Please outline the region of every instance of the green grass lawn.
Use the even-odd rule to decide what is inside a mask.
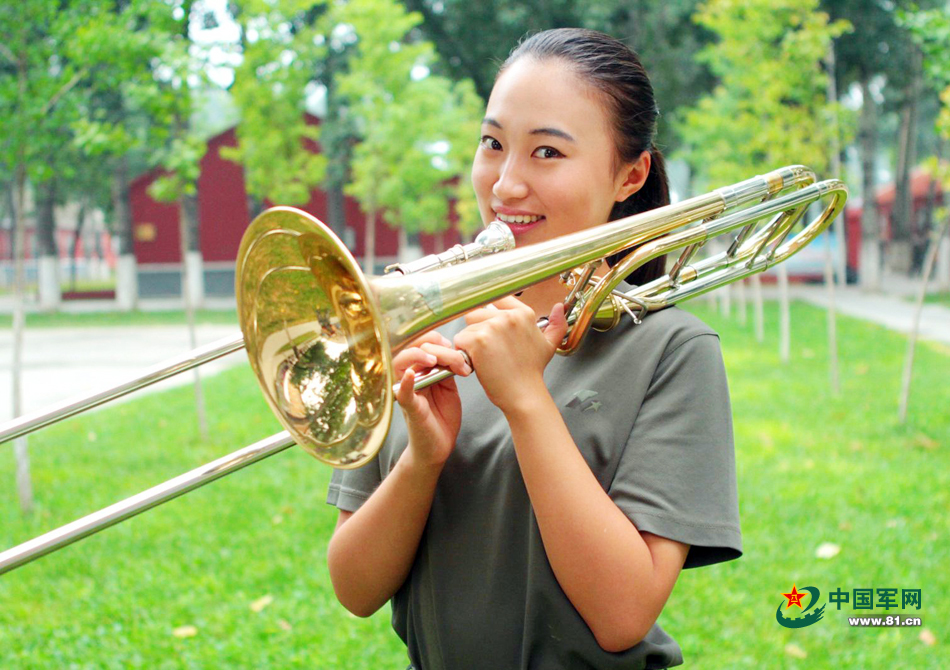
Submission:
[[[906,339],[881,328],[845,318],[839,321],[842,396],[833,398],[828,391],[824,312],[803,304],[794,304],[792,362],[778,363],[777,312],[767,304],[767,342],[757,344],[750,328],[722,318],[699,300],[690,307],[721,333],[733,400],[745,555],[738,561],[683,573],[661,617],[661,624],[681,643],[688,668],[944,668],[950,658],[950,467],[950,350],[926,344],[919,347],[908,425],[897,424],[897,398]],[[367,621],[350,616],[334,599],[325,564],[325,550],[336,516],[323,502],[331,470],[294,448],[0,578],[0,668],[401,668],[406,664],[405,648],[390,629],[388,607]],[[213,438],[198,439],[190,388],[184,387],[75,419],[31,437],[32,469],[39,510],[25,522],[16,508],[12,448],[0,447],[0,547],[8,547],[277,431],[248,369],[239,367],[205,382]],[[850,628],[851,607],[826,607],[823,621],[796,631],[778,626],[774,611],[792,585],[819,587],[823,603],[832,588],[921,588],[923,609],[895,613],[920,616],[937,641],[932,647],[919,640],[920,628]],[[831,560],[815,558],[816,547],[827,541],[841,547]],[[273,600],[257,612],[250,605],[267,595]],[[189,638],[173,634],[188,625]]]
[[[950,292],[938,292],[934,293],[930,293],[925,296],[925,303],[938,304],[950,307]]]

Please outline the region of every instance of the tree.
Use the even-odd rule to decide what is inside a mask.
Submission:
[[[700,7],[696,20],[717,35],[719,40],[699,54],[720,80],[711,94],[703,97],[695,107],[685,111],[679,128],[689,149],[685,157],[709,182],[720,184],[731,183],[747,178],[758,171],[792,163],[805,163],[820,173],[828,169],[833,114],[846,121],[851,117],[841,106],[826,99],[827,76],[822,66],[832,38],[847,30],[846,22],[830,22],[826,14],[816,11],[817,0],[770,2],[766,0],[712,0]]]
[[[175,108],[179,103],[167,82],[169,62],[175,62],[175,37],[182,31],[182,19],[174,19],[176,6],[144,0],[123,0],[113,3],[99,0],[95,11],[89,14],[71,37],[68,43],[74,61],[84,64],[89,73],[81,92],[81,115],[72,124],[76,144],[86,155],[106,164],[111,178],[111,223],[119,243],[119,254],[116,283],[117,301],[121,309],[132,310],[136,305],[138,290],[133,244],[130,192],[131,175],[135,166],[147,168],[155,163],[154,153],[164,146],[174,126]]]
[[[185,309],[191,350],[197,348],[194,309],[203,292],[196,287],[201,286],[200,227],[200,212],[197,199],[197,186],[200,173],[200,162],[207,148],[206,142],[191,131],[190,120],[194,110],[195,90],[202,82],[202,71],[191,56],[190,21],[194,4],[192,0],[182,2],[183,18],[180,31],[169,44],[164,65],[169,69],[163,86],[171,91],[173,126],[164,150],[158,156],[158,162],[165,173],[151,186],[150,193],[157,201],[178,202],[181,264],[181,291]],[[208,437],[207,421],[199,369],[195,367],[193,374],[197,418],[202,439]]]
[[[13,327],[13,416],[21,414],[21,372],[23,331],[25,324],[23,297],[25,280],[23,262],[23,243],[27,180],[42,184],[52,176],[46,159],[59,143],[59,129],[68,124],[75,114],[73,90],[86,74],[86,70],[61,55],[59,47],[81,21],[88,3],[72,2],[61,8],[43,0],[25,0],[21,2],[0,4],[0,124],[7,130],[0,142],[0,163],[5,171],[13,175],[15,197],[14,220],[15,297]],[[26,514],[33,508],[26,440],[20,439],[15,444],[17,463],[17,480],[21,507]]]
[[[668,0],[664,2],[628,2],[624,0],[585,0],[546,2],[505,1],[471,2],[460,0],[402,0],[406,7],[424,17],[419,29],[436,47],[441,57],[434,71],[450,75],[454,80],[471,79],[479,96],[487,102],[498,67],[521,38],[528,34],[546,29],[578,26],[603,31],[625,41],[637,52],[650,75],[663,119],[658,128],[657,145],[666,153],[678,147],[679,138],[673,131],[677,109],[691,104],[712,86],[712,78],[706,65],[695,58],[697,51],[710,41],[711,33],[691,20],[699,0]]]
[[[862,101],[857,137],[861,161],[862,186],[860,193],[863,198],[862,218],[861,281],[864,286],[874,289],[880,288],[880,272],[883,258],[881,221],[876,206],[876,173],[882,139],[880,121],[882,110],[884,83],[903,80],[911,65],[908,56],[912,51],[907,34],[896,25],[894,6],[874,0],[826,0],[822,4],[833,20],[847,20],[854,28],[834,38],[839,90],[845,90],[852,84],[859,85]]]
[[[302,205],[309,201],[311,190],[324,179],[328,157],[312,151],[321,134],[320,127],[307,121],[305,104],[308,92],[313,92],[318,85],[322,59],[327,55],[327,35],[317,21],[325,6],[310,0],[241,0],[230,3],[242,29],[243,59],[236,71],[231,92],[241,112],[241,121],[237,131],[239,147],[222,151],[222,156],[243,164],[248,195],[259,203],[266,199],[282,204]]]
[[[701,6],[695,20],[715,34],[719,39],[700,53],[719,80],[715,89],[683,114],[679,128],[688,148],[687,161],[710,182],[717,185],[733,183],[782,165],[804,163],[820,173],[827,170],[829,163],[828,147],[844,144],[841,137],[833,135],[850,126],[848,113],[835,101],[827,99],[828,75],[822,66],[833,39],[849,28],[845,21],[830,22],[827,14],[817,11],[817,0],[711,0]],[[787,273],[780,265],[781,332],[780,350],[783,361],[789,357]]]
[[[387,222],[407,232],[438,232],[448,227],[450,197],[459,200],[457,211],[463,231],[477,226],[477,210],[468,203],[472,198],[468,172],[477,136],[481,104],[470,81],[455,83],[430,71],[436,56],[430,43],[406,39],[422,19],[390,0],[354,0],[338,8],[337,23],[353,27],[356,49],[349,62],[349,71],[338,79],[339,92],[349,100],[348,108],[361,135],[353,156],[353,178],[346,191],[358,199],[367,216],[365,264],[371,269],[376,259],[373,244],[376,217],[381,211]]]
[[[456,80],[471,79],[479,96],[486,101],[490,95],[498,65],[504,60],[514,45],[525,35],[545,29],[583,25],[583,9],[591,5],[608,4],[612,7],[617,3],[563,0],[552,0],[543,3],[496,0],[473,2],[466,0],[403,0],[407,9],[418,14],[422,19],[420,28],[436,47],[443,57],[436,68]],[[608,12],[603,11],[598,14],[606,20]]]
[[[938,10],[931,10],[902,14],[901,23],[909,28],[917,45],[921,48],[923,57],[923,68],[931,85],[940,92],[940,98],[943,105],[939,113],[936,124],[938,132],[943,140],[950,140],[950,15]],[[933,269],[942,240],[950,228],[950,215],[944,210],[942,218],[946,219],[943,225],[935,226],[922,270],[912,331],[908,341],[908,346],[903,373],[898,415],[902,424],[906,420],[913,369],[916,341],[918,336],[920,318],[930,275]],[[950,191],[950,170],[937,159],[932,161],[931,170],[943,183],[944,192]]]

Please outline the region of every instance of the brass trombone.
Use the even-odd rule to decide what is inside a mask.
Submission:
[[[383,276],[366,276],[343,244],[320,221],[294,208],[276,207],[259,215],[244,234],[236,266],[236,292],[242,335],[228,338],[156,367],[123,383],[0,426],[1,443],[244,347],[267,401],[286,430],[1,553],[0,574],[297,444],[320,460],[338,468],[356,468],[373,458],[382,445],[391,420],[394,395],[392,356],[412,339],[472,309],[558,274],[570,288],[566,304],[570,327],[558,353],[571,354],[590,328],[609,330],[627,313],[634,319],[756,273],[789,258],[825,230],[847,201],[847,186],[835,179],[816,183],[814,172],[803,166],[789,166],[681,202],[517,250],[508,228],[496,221],[471,244],[390,268]],[[647,261],[676,250],[682,251],[667,275],[626,293],[616,290],[623,278]],[[710,238],[735,232],[727,250],[693,263],[694,256]],[[628,248],[633,250],[601,278],[593,275],[603,258]],[[822,212],[789,237],[812,203],[828,198]],[[437,368],[415,381],[421,389],[452,374]]]

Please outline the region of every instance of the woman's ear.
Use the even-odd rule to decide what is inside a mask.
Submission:
[[[635,162],[631,164],[627,164],[622,168],[621,173],[624,179],[618,189],[615,200],[621,203],[642,188],[650,172],[652,157],[649,151],[643,151]]]

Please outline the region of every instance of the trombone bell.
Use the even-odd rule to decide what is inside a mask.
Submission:
[[[351,254],[326,226],[308,214],[291,208],[277,207],[260,214],[246,231],[239,251],[236,272],[236,294],[241,326],[250,363],[271,409],[300,446],[316,458],[339,468],[359,467],[375,454],[389,429],[393,406],[392,350],[368,281]]]

